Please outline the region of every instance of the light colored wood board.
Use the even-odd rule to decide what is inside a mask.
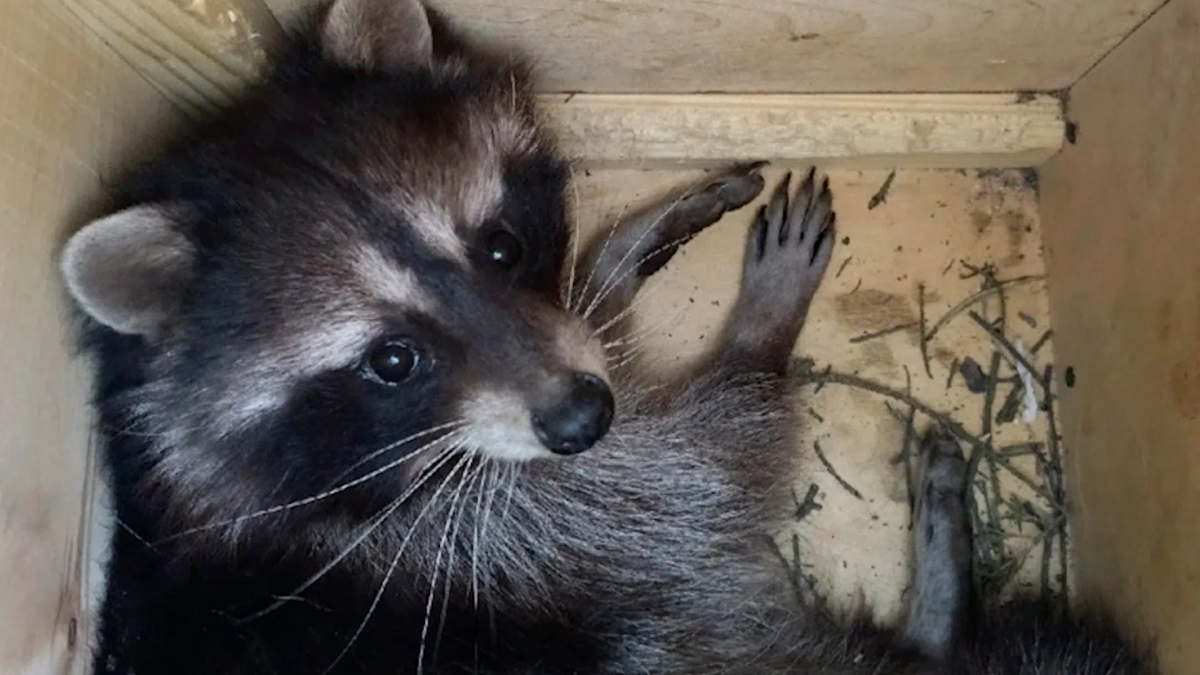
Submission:
[[[852,167],[1017,167],[1041,164],[1062,146],[1063,130],[1059,101],[1051,97],[1009,94],[909,95],[547,95],[542,96],[552,124],[559,129],[565,150],[586,166],[623,167],[706,166],[750,157],[798,162],[813,161]],[[66,0],[75,13],[170,99],[191,115],[201,115],[227,104],[236,91],[261,76],[279,29],[268,14],[264,21],[259,0],[225,0],[196,6],[140,0]]]
[[[1123,610],[1132,628],[1157,634],[1167,673],[1193,673],[1200,652],[1200,498],[1200,293],[1200,190],[1200,136],[1195,132],[1200,113],[1200,0],[1175,0],[1150,20],[1073,89],[1070,109],[1079,126],[1078,144],[1069,147],[1046,168],[1044,206],[1052,299],[1061,363],[1074,367],[1075,388],[1063,390],[1064,434],[1075,449],[1073,475],[1077,495],[1073,512],[1078,534],[1079,575],[1084,590],[1105,596]]]
[[[618,92],[790,92],[813,93],[1054,90],[1070,85],[1163,0],[894,0],[883,2],[866,0],[612,0],[581,2],[577,0],[431,0],[431,4],[464,28],[517,43],[534,56],[545,73],[547,91]],[[311,5],[314,0],[265,0],[286,25]]]
[[[567,152],[594,166],[636,168],[712,165],[749,157],[797,163],[817,161],[827,165],[861,168],[884,168],[898,165],[910,168],[1017,167],[1040,165],[1061,148],[1064,132],[1060,101],[1050,96],[1022,97],[1013,94],[903,95],[619,95],[583,94],[567,97],[547,95],[542,98]]]
[[[269,54],[278,47],[283,35],[270,10],[259,0],[63,0],[68,9],[173,102],[190,115],[199,116],[227,103],[246,83],[258,77]]]
[[[1018,172],[899,171],[884,202],[871,210],[867,204],[888,176],[886,171],[835,170],[831,174],[840,235],[827,278],[816,298],[796,354],[904,391],[906,368],[912,375],[913,395],[956,420],[973,433],[980,432],[984,396],[970,393],[957,375],[948,391],[946,385],[953,359],[971,356],[987,370],[994,347],[965,313],[950,321],[928,346],[933,377],[925,375],[915,329],[859,344],[850,344],[853,337],[918,319],[918,284],[924,284],[929,324],[979,289],[979,278],[961,279],[960,259],[976,265],[993,262],[1001,279],[1043,274],[1037,199]],[[839,604],[853,603],[860,591],[882,619],[896,618],[908,577],[908,506],[903,472],[888,461],[901,447],[905,426],[892,417],[882,396],[829,384],[818,392],[805,388],[798,400],[804,424],[797,437],[820,491],[821,510],[796,528],[822,591]],[[666,371],[684,366],[705,349],[735,297],[746,227],[757,203],[728,216],[692,241],[648,285],[637,304],[637,333],[653,364]],[[580,219],[595,237],[630,204],[696,174],[692,172],[615,170],[594,172],[579,178]],[[1008,332],[1029,349],[1050,326],[1044,282],[1035,280],[1007,291]],[[1046,415],[1039,413],[1030,426],[1018,420],[995,427],[994,443],[999,446],[1045,438]],[[865,499],[851,497],[812,457],[812,441],[819,440],[831,464]],[[1029,557],[1019,582],[1033,583],[1040,572],[1040,548]],[[1027,529],[1008,540],[1010,554],[1019,555],[1031,547]],[[1038,501],[1004,473],[1002,490]],[[1040,366],[1054,358],[1049,343],[1031,358]],[[1019,470],[1036,477],[1032,457],[1015,459]],[[998,317],[998,302],[972,307]],[[784,170],[778,166],[767,171],[770,187]],[[802,480],[796,489],[802,499],[809,484]],[[790,556],[790,533],[781,539]],[[1003,364],[1001,376],[1012,374],[1011,366]],[[1025,314],[1036,326],[1027,325],[1018,315]]]
[[[67,227],[76,223],[100,193],[103,176],[114,168],[112,162],[154,140],[159,121],[178,119],[172,108],[120,59],[54,3],[32,0],[5,3],[5,19],[0,24],[0,205],[0,366],[0,551],[0,672],[44,675],[86,672],[92,663],[87,643],[91,621],[79,599],[88,581],[89,530],[81,525],[89,474],[87,395],[89,382],[64,333],[62,295],[53,254]]]

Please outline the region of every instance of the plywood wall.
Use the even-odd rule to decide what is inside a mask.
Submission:
[[[1173,0],[1072,90],[1070,115],[1078,125],[1077,143],[1065,149],[1044,171],[1043,217],[1059,361],[1071,367],[1073,388],[1061,388],[1066,439],[1075,450],[1072,481],[1079,578],[1084,590],[1113,599],[1132,625],[1158,637],[1168,673],[1193,674],[1200,659],[1200,463],[1200,132],[1200,0]]]
[[[86,379],[80,367],[69,358],[54,252],[64,229],[75,223],[98,193],[106,171],[126,150],[152,138],[156,121],[170,120],[174,113],[152,88],[74,20],[56,13],[54,3],[28,0],[3,3],[4,20],[0,22],[0,627],[0,672],[41,674],[77,672],[86,665],[87,616],[80,612],[81,577],[86,562],[81,530],[89,421],[85,413]]]
[[[429,0],[431,4],[464,26],[489,36],[516,41],[536,56],[546,75],[545,87],[552,91],[621,92],[914,92],[1049,90],[1067,87],[1164,0],[753,0]],[[286,25],[312,4],[313,0],[264,0]]]

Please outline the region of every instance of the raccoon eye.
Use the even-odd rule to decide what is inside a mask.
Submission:
[[[408,378],[416,368],[419,361],[419,355],[414,349],[403,341],[392,340],[382,344],[374,349],[368,356],[364,364],[364,368],[372,377],[387,384],[397,384]]]
[[[486,236],[485,243],[488,257],[491,262],[503,270],[510,270],[518,266],[523,257],[523,247],[519,239],[508,231],[501,229],[497,229]]]

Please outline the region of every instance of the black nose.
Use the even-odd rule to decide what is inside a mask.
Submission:
[[[611,424],[614,412],[614,400],[610,389],[599,377],[586,373],[577,373],[573,376],[571,389],[565,398],[556,405],[547,409],[534,412],[532,422],[535,433],[543,445],[552,452],[562,455],[572,455],[588,450],[606,434]]]

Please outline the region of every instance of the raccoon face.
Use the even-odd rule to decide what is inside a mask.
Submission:
[[[537,121],[525,73],[517,66],[436,33],[421,6],[402,0],[337,0],[257,96],[129,181],[130,206],[87,225],[68,242],[61,261],[67,286],[81,308],[123,346],[124,377],[135,383],[110,399],[111,413],[152,441],[146,449],[147,478],[193,509],[237,514],[299,500],[364,478],[345,498],[350,506],[392,501],[420,467],[460,450],[499,460],[526,460],[583,452],[605,435],[615,411],[601,347],[590,330],[564,307],[560,286],[572,232],[563,195],[568,170]]]

